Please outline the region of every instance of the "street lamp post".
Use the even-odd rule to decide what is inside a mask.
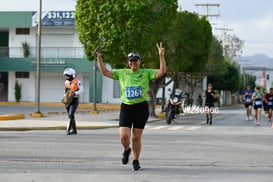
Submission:
[[[39,0],[39,4],[38,19],[38,33],[37,52],[37,62],[36,64],[37,68],[36,72],[37,76],[36,81],[36,112],[31,116],[37,117],[41,117],[42,115],[42,113],[40,111],[40,69],[41,51],[41,23],[42,5],[42,0]]]
[[[96,103],[96,87],[97,83],[96,78],[97,78],[96,73],[96,60],[94,60],[93,63],[93,109],[89,112],[93,114],[97,114],[100,112],[97,110]]]
[[[93,80],[94,78],[93,83],[94,83],[93,90],[93,111],[97,112],[95,111],[97,111],[96,104],[96,62],[94,59],[93,66],[93,71],[94,71],[93,75],[94,73],[93,78],[94,76]]]

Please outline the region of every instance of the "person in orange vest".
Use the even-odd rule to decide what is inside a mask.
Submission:
[[[72,68],[66,68],[63,73],[63,76],[64,74],[66,80],[64,84],[64,89],[65,87],[64,93],[69,92],[73,97],[71,104],[66,104],[65,106],[68,116],[69,120],[67,124],[66,134],[69,135],[73,134],[77,134],[77,129],[76,124],[75,115],[74,115],[78,107],[79,103],[79,98],[80,94],[84,91],[83,86],[81,82],[76,76],[76,71]]]

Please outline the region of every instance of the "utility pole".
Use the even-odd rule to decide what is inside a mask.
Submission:
[[[43,115],[40,110],[40,77],[41,73],[40,70],[41,52],[41,35],[42,17],[41,19],[42,13],[42,0],[39,0],[39,4],[38,19],[38,31],[37,54],[37,61],[36,66],[37,66],[36,70],[37,74],[36,79],[36,88],[35,86],[36,92],[36,112],[34,113],[32,113],[32,117],[42,117]]]
[[[203,14],[199,14],[199,16],[204,16],[208,18],[211,17],[219,17],[220,15],[219,10],[220,4],[213,4],[206,3],[202,4],[195,4],[195,6],[200,7],[205,7],[205,14],[201,15]],[[218,8],[218,10],[217,14],[209,14],[209,8],[212,8],[210,7],[214,7]],[[203,90],[204,92],[207,88],[207,76],[205,76],[203,80]]]
[[[225,28],[226,27],[221,28],[217,28],[217,27],[214,29],[218,30],[223,31],[222,43],[223,55],[225,55],[226,54],[225,41],[226,32],[229,31],[233,31],[233,29]]]
[[[205,9],[205,13],[203,14],[199,14],[199,16],[204,16],[208,18],[211,17],[219,17],[220,15],[219,10],[220,4],[215,4],[206,3],[202,4],[195,4],[195,6],[200,7],[204,7]],[[218,9],[217,13],[209,13],[210,8],[216,8]]]
[[[200,6],[205,7],[205,14],[201,15],[203,14],[199,14],[200,16],[213,17],[219,17],[220,15],[219,14],[219,10],[220,4],[213,4],[206,3],[202,4],[196,4],[194,5],[199,7]],[[212,7],[217,7],[218,9],[218,13],[216,14],[209,14],[209,8]]]

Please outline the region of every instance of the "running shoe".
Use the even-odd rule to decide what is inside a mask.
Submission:
[[[133,170],[136,171],[137,171],[141,168],[138,160],[133,160],[133,164],[132,162],[133,166]]]
[[[250,120],[248,119],[250,118],[246,117],[246,121]]]
[[[253,119],[252,116],[249,116],[249,120],[252,120]]]
[[[124,164],[124,165],[128,163],[129,159],[129,156],[131,152],[131,148],[127,149],[129,150],[123,152],[122,160],[122,164]]]

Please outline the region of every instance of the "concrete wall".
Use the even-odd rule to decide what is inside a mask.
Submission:
[[[113,91],[114,85],[114,80],[106,77],[104,76],[103,75],[102,84],[102,103],[110,103],[117,104],[121,103],[121,101],[120,97],[116,98],[112,97],[114,96],[114,89]],[[106,68],[110,70],[112,69],[110,65],[108,64],[106,64]]]
[[[64,83],[65,79],[62,74],[62,73],[43,72],[42,74],[41,72],[40,85],[40,101],[43,102],[60,102],[62,98],[64,91]],[[8,101],[15,101],[15,85],[16,79],[21,86],[21,92],[22,98],[21,96],[21,101],[28,101],[32,102],[36,101],[36,72],[30,72],[29,78],[15,78],[15,72],[11,71],[9,72],[8,95]],[[85,92],[80,96],[80,102],[84,103],[88,103],[89,101],[89,81],[88,76],[80,73],[77,76],[81,81],[84,87]]]

